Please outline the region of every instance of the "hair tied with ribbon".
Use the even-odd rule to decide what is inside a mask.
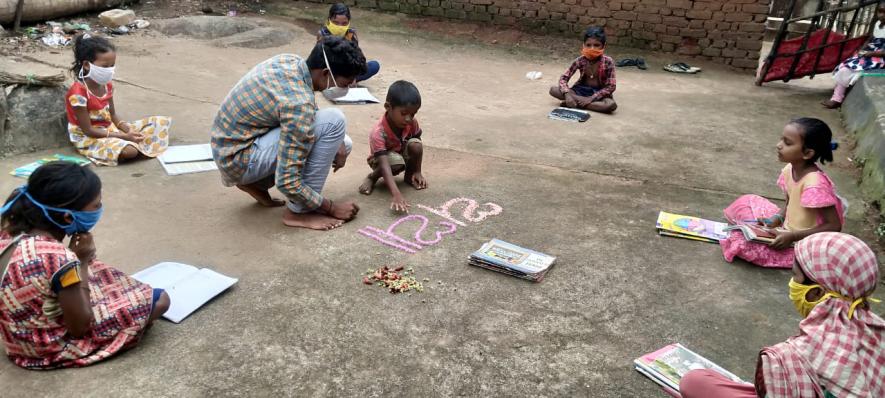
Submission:
[[[836,150],[837,150],[839,146],[838,142],[832,141],[830,144],[831,150],[835,151]]]

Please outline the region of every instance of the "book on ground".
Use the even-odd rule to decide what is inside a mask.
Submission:
[[[727,224],[708,220],[697,217],[680,215],[661,211],[658,216],[656,227],[660,235],[665,236],[677,237],[714,243],[727,238],[728,234],[726,230]]]
[[[221,274],[206,268],[200,269],[191,265],[169,262],[163,262],[150,267],[132,275],[134,279],[150,285],[154,288],[164,289],[170,298],[170,306],[168,310],[163,316],[173,322],[178,323],[216,296],[235,284],[239,280]]]
[[[84,167],[92,163],[89,160],[81,157],[57,154],[52,155],[52,156],[37,160],[37,161],[21,166],[10,172],[11,175],[23,178],[28,178],[37,168],[46,163],[54,161],[68,161]]]
[[[788,231],[784,229],[773,229],[759,225],[745,224],[740,224],[736,225],[730,225],[726,227],[726,231],[733,231],[735,230],[740,231],[747,240],[766,244],[774,242],[776,237],[775,230],[782,231]]]
[[[371,94],[367,88],[359,87],[349,88],[347,93],[345,96],[333,99],[325,97],[335,104],[356,104],[377,103],[381,102],[376,97]]]
[[[573,122],[584,122],[590,119],[591,116],[589,112],[584,110],[571,108],[561,107],[557,107],[552,111],[548,114],[548,118],[556,120],[561,120]]]
[[[706,369],[711,369],[736,382],[744,383],[740,378],[709,360],[688,349],[679,343],[666,346],[654,352],[642,356],[634,360],[634,368],[660,385],[671,395],[678,396],[680,379],[691,370]]]
[[[549,269],[555,263],[555,257],[528,249],[496,239],[485,243],[479,250],[470,255],[467,264],[503,273],[523,279],[539,282],[543,279]]]
[[[209,144],[198,144],[194,145],[190,145],[170,146],[157,158],[168,175],[176,175],[194,173],[217,170],[217,166],[213,159],[211,148]]]

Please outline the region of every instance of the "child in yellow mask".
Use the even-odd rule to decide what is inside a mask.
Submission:
[[[319,41],[326,37],[333,36],[340,37],[359,46],[356,30],[351,27],[351,13],[349,7],[342,3],[336,3],[331,6],[329,10],[328,18],[325,24],[317,33],[317,40]],[[367,62],[367,71],[364,75],[358,76],[355,83],[367,80],[376,74],[380,71],[380,63],[374,59]]]

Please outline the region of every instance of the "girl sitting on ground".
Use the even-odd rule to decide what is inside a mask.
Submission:
[[[160,289],[154,289],[95,259],[96,250],[90,231],[99,220],[103,210],[101,200],[101,181],[92,170],[67,162],[52,162],[39,167],[29,178],[27,184],[14,190],[0,211],[2,215],[2,231],[0,235],[0,272],[0,331],[8,357],[18,366],[34,369],[87,366],[121,352],[135,345],[147,327],[167,310],[170,304],[168,295]],[[65,246],[62,239],[71,236],[69,246]]]
[[[844,100],[849,87],[855,83],[864,70],[885,69],[885,4],[880,3],[876,10],[877,21],[874,25],[870,39],[856,54],[839,64],[833,72],[836,85],[831,99],[823,102],[823,106],[830,109],[840,108]]]
[[[617,109],[617,105],[613,99],[613,93],[616,89],[615,68],[615,63],[612,58],[604,54],[606,39],[605,31],[599,27],[590,27],[584,32],[581,56],[576,59],[560,78],[558,85],[550,88],[550,95],[562,101],[561,106],[572,108],[580,108],[603,113],[612,113]],[[580,72],[580,76],[576,84],[569,88],[568,84],[575,72]]]
[[[757,363],[754,384],[733,382],[713,370],[694,370],[684,375],[678,385],[683,398],[754,398],[758,397],[777,398],[885,397],[885,321],[870,309],[869,301],[879,301],[870,298],[880,278],[876,256],[870,248],[856,237],[841,233],[825,232],[810,236],[797,244],[793,276],[789,283],[789,296],[803,319],[799,324],[799,333],[784,342],[761,350]]]
[[[320,29],[317,35],[317,41],[322,40],[324,37],[335,36],[343,38],[358,45],[358,40],[356,31],[350,26],[351,18],[351,13],[348,6],[342,3],[332,4],[329,10],[328,19],[325,26]],[[365,74],[358,76],[355,83],[367,80],[377,74],[380,70],[380,63],[374,59],[367,62],[367,71]]]
[[[99,165],[116,166],[118,162],[134,159],[140,156],[155,157],[161,154],[168,147],[171,119],[163,116],[155,116],[129,123],[121,120],[117,114],[113,100],[114,86],[112,82],[116,60],[115,47],[105,38],[85,33],[74,38],[74,50],[75,60],[71,70],[76,79],[66,95],[66,108],[69,138],[80,153]]]
[[[844,221],[844,203],[836,193],[834,185],[819,164],[833,161],[833,150],[838,146],[832,141],[832,131],[822,120],[811,118],[800,118],[792,121],[784,127],[782,138],[777,145],[778,159],[787,164],[782,170],[777,183],[786,196],[786,205],[782,209],[759,195],[743,195],[725,210],[725,217],[731,224],[743,224],[757,220],[761,224],[772,229],[776,236],[773,243],[767,244],[747,241],[739,231],[732,231],[728,238],[719,242],[726,260],[730,262],[736,257],[764,267],[790,268],[794,260],[793,243],[816,233],[829,231],[840,232]]]

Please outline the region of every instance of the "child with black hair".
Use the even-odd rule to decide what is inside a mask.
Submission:
[[[66,95],[66,108],[69,137],[79,152],[98,165],[116,166],[119,162],[133,159],[139,156],[156,157],[167,149],[169,141],[169,132],[172,122],[169,117],[155,116],[129,123],[121,120],[117,114],[113,99],[114,87],[112,81],[115,70],[116,56],[115,47],[105,38],[87,33],[74,37],[74,50],[75,60],[71,69],[75,80]]]
[[[799,118],[793,120],[784,127],[782,137],[777,145],[778,159],[787,164],[780,173],[778,184],[786,196],[786,205],[782,209],[759,195],[743,195],[724,210],[726,219],[733,224],[754,223],[770,228],[776,236],[772,244],[765,244],[747,241],[739,231],[732,232],[727,239],[720,241],[724,256],[730,263],[736,256],[763,267],[792,268],[794,259],[792,244],[818,232],[840,232],[843,224],[845,204],[837,194],[833,183],[819,165],[833,161],[833,150],[839,146],[832,142],[832,132],[825,122],[814,118]]]
[[[550,95],[562,101],[561,106],[572,108],[580,108],[603,113],[612,113],[617,109],[617,105],[613,99],[613,93],[616,89],[615,63],[613,59],[604,54],[606,43],[606,35],[604,29],[600,27],[590,27],[584,32],[581,56],[577,58],[559,79],[559,84],[550,88]],[[577,83],[570,88],[568,84],[575,72],[581,72]]]
[[[50,162],[36,169],[26,184],[14,190],[0,210],[3,225],[0,234],[0,297],[7,298],[0,301],[0,331],[7,355],[18,366],[34,369],[87,366],[129,349],[137,343],[146,328],[166,311],[170,304],[168,295],[161,289],[154,289],[95,259],[96,250],[90,230],[97,224],[103,212],[100,178],[91,170],[68,162]],[[71,237],[67,248],[63,242],[66,236]]]
[[[397,186],[393,176],[404,173],[404,181],[419,190],[427,188],[427,183],[421,171],[423,152],[421,137],[422,133],[415,116],[421,106],[421,96],[415,85],[407,81],[400,80],[392,84],[388,90],[384,107],[386,111],[369,134],[370,155],[367,160],[373,171],[368,175],[358,190],[365,195],[371,194],[378,179],[382,177],[393,196],[391,207],[394,211],[408,212],[410,205],[403,197]]]
[[[358,39],[356,31],[351,25],[351,13],[349,7],[342,3],[336,3],[330,7],[326,24],[317,32],[317,41],[321,40],[326,37],[334,36],[339,37],[358,45]],[[380,63],[374,59],[367,61],[367,71],[356,78],[356,82],[365,81],[377,74],[380,70]]]

